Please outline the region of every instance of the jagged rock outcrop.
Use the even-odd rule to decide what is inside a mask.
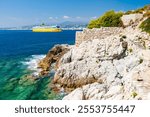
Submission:
[[[55,67],[57,68],[59,63],[59,60],[65,53],[69,51],[70,47],[69,45],[57,45],[55,46],[51,49],[43,60],[39,62],[39,68],[42,68],[41,75],[47,75],[49,73],[51,65],[54,63],[56,63]]]
[[[133,26],[131,25],[137,26],[139,23],[143,18],[143,14],[131,14],[129,15],[123,15],[121,18],[122,21],[124,26],[126,27],[129,26]]]
[[[84,42],[78,47],[75,47],[71,49],[68,53],[64,55],[60,61],[61,65],[57,70],[57,71],[54,78],[54,83],[60,83],[62,86],[67,87],[79,87],[83,85],[95,82],[102,76],[108,77],[113,74],[114,78],[117,74],[116,70],[113,67],[112,60],[115,59],[119,59],[125,56],[128,45],[129,44],[125,41],[121,41],[121,43],[119,38],[118,40],[119,35],[118,37],[107,38],[99,40],[96,40]]]

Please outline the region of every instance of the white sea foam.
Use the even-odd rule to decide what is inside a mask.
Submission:
[[[38,67],[38,63],[47,55],[32,55],[31,57],[27,58],[26,59],[24,62],[21,62],[25,65],[27,65],[27,68],[32,71],[33,71],[33,75],[36,76],[38,76],[41,71],[40,67],[39,69]]]

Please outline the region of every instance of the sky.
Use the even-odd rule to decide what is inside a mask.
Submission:
[[[87,22],[92,19],[94,19],[98,17],[108,10],[125,11],[136,9],[144,6],[150,4],[150,0],[0,0],[0,27],[11,27],[18,26],[31,25],[45,23],[58,23],[66,21],[81,22]]]

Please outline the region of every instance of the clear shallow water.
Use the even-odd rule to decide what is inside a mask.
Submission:
[[[45,55],[48,51],[51,48],[56,44],[74,44],[75,38],[75,32],[77,31],[64,31],[60,33],[34,33],[31,31],[0,31],[0,99],[11,100],[17,100],[15,99],[22,100],[28,99],[32,100],[37,99],[61,99],[62,95],[54,93],[50,88],[50,86],[51,78],[49,77],[42,78],[38,80],[32,80],[34,79],[28,77],[28,75],[33,74],[35,69],[35,62],[43,56],[40,55]],[[53,74],[51,74],[52,78]]]

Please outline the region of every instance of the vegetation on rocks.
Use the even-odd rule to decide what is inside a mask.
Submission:
[[[146,17],[150,17],[150,5],[147,5],[142,8],[140,8],[136,10],[131,10],[124,13],[122,12],[116,12],[113,10],[107,12],[103,15],[97,19],[93,20],[91,20],[87,27],[90,29],[94,28],[109,27],[122,27],[123,25],[121,19],[121,18],[123,15],[136,14],[143,14],[145,18]],[[147,29],[146,30],[147,32]]]
[[[97,19],[96,20],[92,20],[88,25],[88,28],[92,29],[93,28],[108,27],[121,27],[122,25],[121,16],[122,18],[123,13],[121,12],[116,12],[112,10],[107,12],[106,13]]]
[[[136,92],[133,92],[131,96],[134,98],[138,95]]]
[[[146,11],[146,13],[149,12],[150,8],[150,5],[147,5],[145,6],[142,8],[141,8],[134,10],[127,11],[125,14],[127,15],[132,14],[136,14],[137,13],[144,14],[142,13]]]
[[[140,26],[140,27],[142,30],[147,32],[150,33],[150,17],[148,18],[144,21],[142,23]]]

